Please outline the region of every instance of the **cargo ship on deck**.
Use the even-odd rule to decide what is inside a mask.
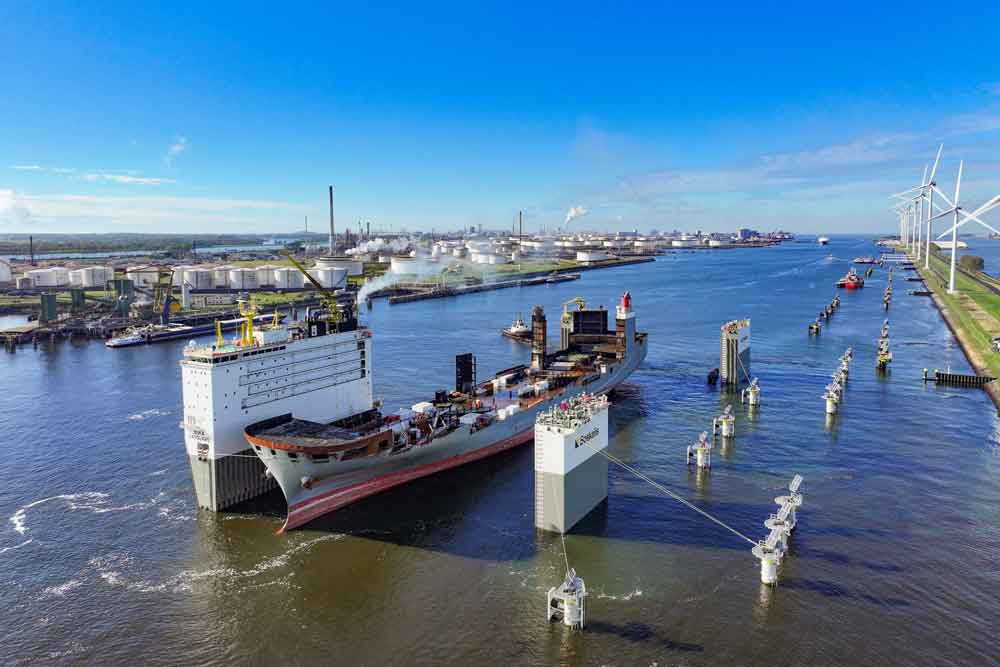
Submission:
[[[359,323],[352,304],[310,310],[304,321],[243,332],[238,344],[186,347],[182,364],[185,411],[185,438],[200,506],[214,511],[261,493],[277,483],[289,507],[282,530],[292,529],[358,500],[427,475],[488,457],[531,441],[536,413],[577,394],[606,394],[626,379],[646,357],[646,334],[638,332],[630,294],[625,293],[615,311],[614,329],[608,329],[609,310],[602,308],[563,312],[558,351],[549,353],[545,312],[537,305],[532,312],[531,363],[502,370],[477,383],[475,357],[469,353],[456,356],[456,386],[452,391],[437,390],[433,398],[386,415],[372,394],[372,331]]]

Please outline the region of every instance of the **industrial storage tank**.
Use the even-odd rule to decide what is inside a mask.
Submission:
[[[229,287],[229,273],[234,267],[224,265],[222,266],[218,266],[213,269],[213,280],[216,287],[221,288]]]
[[[361,260],[348,257],[331,257],[321,257],[317,259],[315,264],[316,268],[338,268],[346,270],[347,276],[361,276],[364,272],[363,265]]]
[[[274,272],[278,267],[274,265],[264,265],[256,267],[257,282],[258,286],[274,285],[274,278],[275,280]]]
[[[390,273],[399,275],[400,274],[412,274],[416,272],[416,262],[412,257],[392,256],[390,263]]]
[[[126,268],[126,278],[131,281],[135,287],[150,287],[155,285],[158,280],[158,272],[155,267],[143,266],[135,266]]]
[[[183,272],[183,281],[194,289],[211,289],[214,285],[214,271],[207,268],[193,268],[187,269]]]
[[[346,269],[336,268],[313,268],[309,270],[310,275],[324,287],[334,289],[340,289],[346,286],[346,282],[347,274]]]
[[[195,267],[188,265],[180,265],[171,267],[172,272],[171,281],[172,286],[179,287],[181,286],[184,279],[184,272]]]
[[[12,281],[12,271],[10,263],[7,260],[0,258],[0,283],[4,283]]]
[[[15,284],[17,289],[29,289],[34,287],[34,281],[33,277],[27,275],[23,275],[16,278]]]
[[[304,283],[304,276],[296,269],[288,267],[280,267],[273,270],[273,283],[276,288],[285,289],[302,288]]]
[[[255,289],[258,287],[257,272],[255,269],[245,268],[234,268],[229,271],[229,278],[230,286],[234,289]]]
[[[104,287],[106,280],[105,275],[106,267],[94,266],[88,266],[75,269],[69,271],[69,285],[86,288]]]
[[[63,267],[50,267],[42,269],[35,269],[27,272],[26,275],[32,277],[36,287],[52,287],[69,285],[69,271]]]
[[[102,288],[106,288],[108,282],[114,279],[114,266],[94,266],[96,285]]]
[[[490,254],[486,256],[489,264],[501,264],[505,263],[504,257],[494,254]]]
[[[576,256],[576,261],[584,264],[593,262],[604,261],[610,259],[610,255],[606,252],[595,250],[590,250],[588,251],[577,251]]]

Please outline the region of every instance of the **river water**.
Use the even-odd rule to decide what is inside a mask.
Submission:
[[[864,291],[842,294],[843,306],[818,339],[807,336],[807,324],[835,294],[833,284],[856,255],[874,252],[870,239],[837,238],[825,248],[799,243],[764,249],[670,254],[653,263],[584,273],[581,281],[392,306],[380,301],[366,318],[375,331],[375,382],[388,410],[411,404],[452,383],[454,354],[476,351],[480,376],[528,359],[527,348],[498,336],[499,329],[537,302],[547,308],[553,338],[561,302],[578,295],[610,306],[626,288],[632,292],[640,329],[650,332],[648,359],[613,397],[611,452],[753,539],[761,539],[774,499],[796,472],[805,476],[805,502],[778,587],[764,587],[748,544],[618,468],[611,470],[609,500],[566,538],[567,556],[589,587],[588,627],[582,634],[545,621],[545,591],[564,576],[561,541],[533,529],[531,445],[373,497],[288,535],[276,536],[283,508],[280,496],[263,499],[243,512],[218,516],[196,510],[182,439],[178,361],[182,343],[108,351],[97,342],[46,344],[4,355],[0,416],[5,477],[0,490],[0,653],[4,664],[85,662],[166,664],[301,663],[348,665],[670,665],[997,664],[1000,648],[995,622],[1000,610],[1000,449],[996,411],[983,392],[923,385],[921,368],[970,369],[929,299],[907,295],[906,272],[898,272],[890,317],[895,362],[885,378],[873,371],[886,271],[878,269]],[[718,365],[718,325],[737,316],[753,318],[753,374],[761,377],[763,404],[752,416],[737,404],[737,439],[717,454],[710,474],[698,474],[684,465],[684,450],[731,399],[705,384],[706,371]],[[840,416],[827,423],[820,397],[840,354],[851,344],[856,358]]]

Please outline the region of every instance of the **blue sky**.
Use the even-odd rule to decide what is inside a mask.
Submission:
[[[580,205],[590,212],[571,224],[582,229],[730,229],[740,226],[822,233],[893,230],[887,195],[914,185],[940,141],[946,143],[939,182],[950,191],[959,158],[966,160],[962,199],[972,205],[1000,191],[1000,48],[986,26],[998,25],[1000,4],[831,4],[794,13],[788,4],[719,2],[682,4],[570,4],[512,10],[507,3],[469,3],[368,8],[364,3],[327,8],[241,4],[204,6],[107,4],[3,3],[0,12],[0,232],[277,232],[301,229],[306,215],[315,229],[326,221],[326,186],[336,184],[338,222],[372,221],[373,227],[446,230],[470,224],[507,228],[520,208],[529,229],[560,226],[569,208]]]

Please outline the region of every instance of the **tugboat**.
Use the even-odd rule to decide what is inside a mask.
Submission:
[[[829,242],[829,238],[824,236],[820,236],[817,240],[819,244],[819,245],[824,246],[828,244]]]
[[[848,289],[858,289],[864,287],[864,281],[852,267],[847,274],[836,283],[836,287]]]
[[[526,325],[519,312],[515,318],[511,326],[506,328],[502,329],[501,334],[514,340],[527,343],[531,342],[531,328]]]

